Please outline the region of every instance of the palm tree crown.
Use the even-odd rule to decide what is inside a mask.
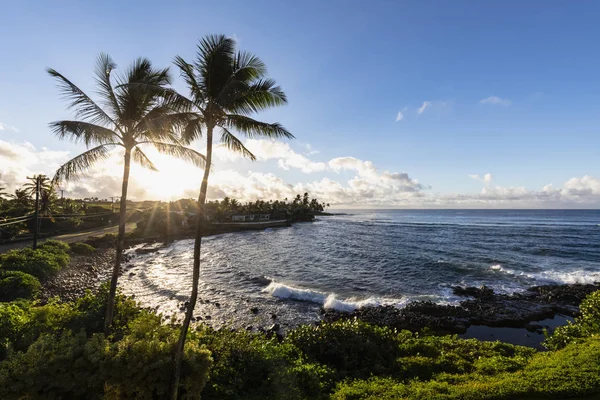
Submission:
[[[190,92],[189,98],[172,91],[167,91],[167,100],[183,112],[187,110],[189,119],[181,133],[182,139],[187,143],[201,137],[205,131],[212,137],[213,128],[218,128],[219,141],[228,148],[254,160],[254,156],[233,133],[232,129],[248,137],[293,138],[295,137],[279,123],[269,123],[261,122],[249,117],[249,115],[272,107],[286,104],[287,99],[281,88],[271,79],[266,79],[266,66],[259,58],[247,52],[237,51],[235,41],[222,35],[210,35],[200,41],[196,58],[192,63],[188,63],[181,57],[176,57],[174,63],[178,66]]]
[[[141,149],[140,145],[151,145],[160,152],[183,158],[202,167],[204,160],[202,155],[180,144],[171,128],[176,125],[185,115],[174,113],[169,106],[159,101],[158,93],[132,84],[145,83],[155,87],[163,87],[170,83],[169,69],[154,69],[148,59],[138,58],[124,74],[116,77],[116,88],[110,75],[117,66],[107,54],[100,54],[95,71],[97,90],[101,102],[97,103],[76,85],[54,69],[48,69],[48,73],[57,79],[64,98],[69,102],[69,108],[75,109],[77,120],[64,120],[51,123],[50,127],[59,138],[67,138],[86,145],[88,150],[72,159],[60,167],[54,177],[54,181],[77,179],[78,174],[85,171],[98,161],[106,159],[113,148],[122,147],[133,156],[133,160],[144,167],[155,170],[155,166]]]

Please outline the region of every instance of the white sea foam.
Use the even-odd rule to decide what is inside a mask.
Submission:
[[[596,282],[600,282],[600,272],[594,272],[582,270],[568,271],[562,271],[550,270],[548,271],[544,271],[538,274],[536,274],[536,278],[543,281],[551,281],[556,283],[573,284],[577,283],[586,284],[592,284]]]
[[[535,278],[535,275],[531,274],[521,271],[517,271],[509,268],[505,268],[500,265],[501,264],[497,264],[489,267],[490,270],[501,272],[509,275],[518,276],[529,278]]]
[[[499,264],[488,267],[492,270],[504,273],[510,275],[524,277],[532,279],[536,281],[540,284],[546,283],[569,284],[581,283],[582,284],[591,284],[596,282],[600,282],[600,272],[596,271],[575,270],[567,271],[548,270],[535,273],[528,273],[503,267]]]
[[[304,289],[286,285],[282,283],[272,281],[262,292],[268,293],[277,298],[311,302],[323,305],[328,295],[318,291],[308,289]]]
[[[266,288],[261,291],[268,293],[274,297],[286,300],[304,301],[318,304],[327,309],[349,312],[365,307],[372,307],[384,305],[392,305],[400,307],[406,304],[409,299],[393,299],[377,298],[371,297],[364,299],[351,298],[347,299],[338,299],[335,294],[329,294],[314,290],[301,288],[296,287],[277,282],[271,282]]]

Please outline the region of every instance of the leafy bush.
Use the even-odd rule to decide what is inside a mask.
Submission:
[[[16,250],[12,250],[4,254],[0,255],[0,265],[4,271],[20,271],[32,275],[41,280],[44,280],[55,274],[63,268],[67,266],[70,260],[69,255],[58,246],[52,244],[33,250],[29,248]]]
[[[95,248],[92,246],[86,243],[80,242],[75,242],[77,243],[72,243],[68,246],[70,246],[70,250],[75,254],[83,255],[87,255],[91,254],[95,252]]]
[[[568,344],[574,342],[580,342],[591,336],[596,336],[600,335],[600,290],[590,294],[584,299],[580,305],[580,316],[575,318],[575,323],[569,321],[567,325],[556,328],[552,335],[545,340],[544,344],[548,349],[553,350],[559,349],[564,347]]]
[[[172,365],[171,357],[173,346],[176,342],[178,331],[172,327],[161,324],[159,317],[146,315],[132,323],[130,334],[115,343],[106,340],[102,334],[94,334],[90,338],[82,331],[76,335],[69,331],[58,334],[43,334],[24,352],[12,353],[0,366],[0,398],[58,398],[81,399],[153,399],[166,398],[170,381]],[[206,382],[211,362],[210,351],[191,342],[186,348],[182,371],[181,390],[183,399],[198,399]]]
[[[105,371],[102,365],[108,354],[108,344],[101,335],[95,335],[89,340],[84,332],[76,334],[67,331],[62,334],[43,334],[24,352],[12,353],[5,361],[0,364],[0,398],[6,399],[29,398],[59,398],[82,399],[98,399],[102,398]]]
[[[0,273],[0,302],[12,301],[18,299],[33,299],[38,295],[41,289],[41,285],[38,279],[31,275],[18,271],[5,271]]]
[[[583,343],[572,344],[557,352],[535,354],[528,363],[514,372],[507,371],[496,373],[482,374],[477,372],[463,375],[455,374],[441,374],[434,380],[425,381],[415,380],[403,382],[390,378],[374,377],[368,380],[359,380],[340,383],[331,398],[335,400],[368,399],[374,400],[411,399],[473,399],[552,398],[562,398],[600,393],[600,340],[589,339]]]
[[[47,240],[38,245],[38,249],[43,250],[45,250],[52,253],[69,253],[70,249],[70,245],[66,243],[61,241],[55,240]]]
[[[130,333],[112,346],[110,359],[106,367],[110,372],[106,385],[107,398],[156,399],[167,398],[172,370],[172,355],[178,339],[179,330],[171,326],[162,324],[161,317],[150,314],[144,314],[130,324]],[[181,397],[187,399],[198,399],[208,379],[208,372],[212,363],[210,352],[204,347],[191,339],[186,345],[182,367],[182,372],[180,384]]]
[[[298,349],[287,343],[279,344],[276,339],[271,339],[245,332],[232,332],[228,330],[216,330],[202,325],[192,339],[205,346],[211,351],[214,362],[207,385],[202,394],[202,399],[246,399],[251,400],[286,399],[313,399],[328,398],[327,394],[333,387],[333,372],[326,366],[311,363],[301,358]]]
[[[88,244],[95,248],[112,248],[116,247],[117,239],[117,235],[108,233],[101,236],[90,237],[86,239],[84,243]]]
[[[323,324],[316,326],[303,326],[291,331],[285,340],[298,348],[312,362],[323,364],[335,370],[339,378],[350,377],[367,377],[373,374],[385,374],[392,373],[398,366],[395,359],[400,355],[396,331],[385,327],[380,327],[368,324],[359,320],[340,321],[329,324]]]
[[[74,303],[61,303],[57,301],[51,301],[44,305],[36,305],[26,302],[0,303],[0,353],[0,360],[10,351],[26,351],[31,344],[42,334],[59,334],[66,331],[78,332],[82,330],[89,335],[103,331],[103,324],[108,293],[108,284],[103,284],[97,295],[93,295],[89,292]],[[133,300],[117,293],[115,304],[115,312],[112,331],[112,339],[121,339],[128,331],[130,322],[148,312],[141,310]]]

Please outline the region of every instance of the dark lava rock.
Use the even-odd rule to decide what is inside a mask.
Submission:
[[[129,277],[132,277],[136,275],[136,273],[134,272],[130,272],[129,275]]]
[[[250,312],[253,314],[258,314],[259,310],[257,307],[254,307],[250,309]]]
[[[276,318],[277,320],[277,315],[276,314],[272,314],[271,317],[271,319],[275,320]]]
[[[220,308],[221,305],[219,304],[221,303],[215,302],[214,305],[218,308]]]
[[[201,316],[197,316],[196,319],[199,320],[203,320],[203,317]]]
[[[488,299],[493,298],[494,294],[494,290],[484,285],[478,288],[476,287],[462,287],[458,286],[452,287],[454,294],[458,296],[469,297],[473,297],[479,299]]]
[[[402,309],[391,306],[369,307],[359,309],[349,313],[330,310],[322,310],[322,318],[326,323],[342,319],[357,318],[369,323],[400,329],[416,331],[426,328],[436,333],[464,333],[470,325],[482,325],[492,327],[504,327],[527,328],[537,332],[544,328],[531,322],[552,318],[557,314],[576,316],[578,312],[578,305],[588,294],[600,289],[600,284],[589,285],[576,284],[572,285],[550,285],[533,287],[522,293],[516,293],[512,295],[496,294],[490,288],[454,287],[454,294],[473,298],[462,301],[459,306],[441,305],[430,302],[412,302]]]
[[[582,300],[589,294],[600,289],[600,282],[596,282],[595,284],[583,284],[561,285],[549,285],[535,286],[528,289],[528,292],[537,294],[543,301],[554,302],[569,305],[579,305]]]
[[[210,315],[206,315],[204,318],[204,319],[209,320],[211,320],[212,317]]]

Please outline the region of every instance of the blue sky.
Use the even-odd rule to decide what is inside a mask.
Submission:
[[[147,56],[158,66],[168,66],[175,55],[192,58],[198,38],[208,33],[223,33],[237,38],[241,48],[259,55],[288,96],[290,105],[260,115],[261,119],[282,122],[298,139],[289,143],[293,151],[314,162],[328,165],[308,173],[294,166],[282,170],[277,155],[268,154],[259,163],[221,160],[222,171],[234,170],[246,179],[249,170],[261,174],[273,174],[298,189],[315,188],[310,182],[322,182],[329,179],[347,188],[358,183],[348,182],[361,174],[355,166],[332,171],[331,160],[346,157],[372,162],[379,175],[362,174],[364,179],[379,179],[384,171],[406,173],[421,185],[404,184],[395,191],[376,190],[377,200],[360,202],[358,186],[348,204],[357,206],[410,205],[454,206],[462,196],[472,196],[466,206],[569,206],[597,206],[600,187],[600,54],[598,50],[600,3],[589,1],[441,1],[303,2],[262,1],[182,2],[116,2],[43,1],[5,2],[1,6],[0,125],[0,138],[6,147],[31,142],[30,152],[69,150],[67,158],[84,149],[56,140],[46,127],[49,121],[70,117],[53,82],[43,70],[51,65],[89,92],[93,92],[92,72],[96,56],[102,51],[109,53],[123,69],[137,56]],[[548,184],[566,191],[564,196],[553,193],[551,202],[543,203],[537,194]],[[500,195],[521,188],[533,192],[511,203]],[[426,204],[411,200],[417,192],[437,199]],[[10,158],[3,158],[0,167],[6,178]],[[486,182],[468,176],[492,174]],[[578,191],[590,194],[585,199],[572,197]],[[39,164],[30,164],[19,171],[33,171]],[[482,190],[499,196],[495,204]],[[185,92],[180,79],[174,86]],[[61,162],[62,153],[51,160]],[[306,145],[319,152],[310,154]],[[404,117],[396,121],[399,111]]]

